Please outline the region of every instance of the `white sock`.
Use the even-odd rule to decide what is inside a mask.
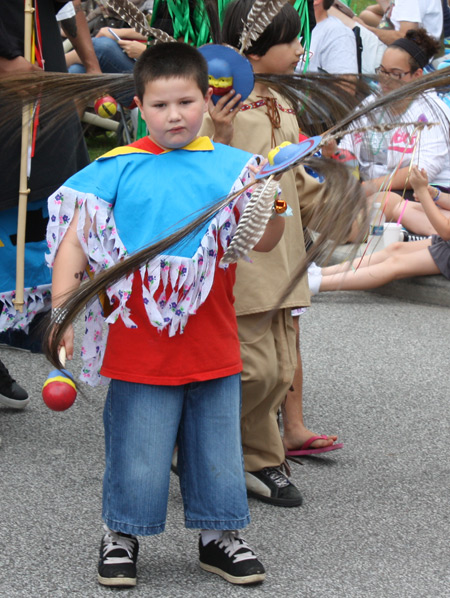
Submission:
[[[315,295],[319,292],[322,278],[322,269],[313,262],[308,268],[308,282],[310,290],[311,296]]]
[[[212,541],[217,540],[223,535],[224,531],[222,530],[201,530],[201,537],[203,546],[205,546]]]

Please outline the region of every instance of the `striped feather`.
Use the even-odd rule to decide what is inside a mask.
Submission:
[[[278,182],[271,177],[266,180],[264,185],[261,184],[253,193],[240,219],[235,233],[230,243],[221,260],[221,263],[234,263],[243,258],[245,259],[251,249],[256,245],[263,235],[268,221],[273,212],[274,199],[277,195]]]
[[[149,26],[147,19],[143,12],[138,9],[130,0],[106,0],[107,3],[129,26],[142,35],[147,36],[151,36],[161,43],[173,42],[177,41],[175,39],[163,31]]]
[[[273,20],[287,1],[288,0],[255,0],[255,1],[247,16],[247,19],[242,32],[239,45],[241,55],[250,47],[252,42],[256,41]]]

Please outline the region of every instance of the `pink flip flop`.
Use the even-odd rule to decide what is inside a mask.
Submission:
[[[288,457],[293,457],[310,455],[323,453],[343,448],[343,443],[336,443],[328,446],[316,448],[308,448],[315,440],[322,439],[326,439],[329,437],[325,435],[321,435],[319,436],[313,436],[306,441],[299,449],[293,450],[286,450],[285,454],[287,458]]]

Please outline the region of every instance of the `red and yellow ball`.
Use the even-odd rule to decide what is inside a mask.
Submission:
[[[110,118],[114,117],[117,111],[117,102],[113,97],[109,95],[105,95],[97,99],[94,104],[94,109],[97,115],[103,118]]]
[[[49,408],[55,411],[63,411],[69,408],[75,401],[77,394],[76,386],[72,376],[67,370],[53,370],[49,375],[42,388],[42,396],[45,403]]]

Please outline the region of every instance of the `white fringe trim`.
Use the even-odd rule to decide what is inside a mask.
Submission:
[[[225,252],[237,226],[234,209],[241,214],[251,194],[249,189],[231,202],[213,218],[195,254],[189,258],[167,255],[160,256],[144,265],[140,270],[143,281],[148,276],[149,286],[142,285],[142,296],[150,323],[160,331],[167,330],[169,336],[183,332],[190,315],[195,314],[210,292],[213,283],[219,242]],[[75,208],[79,208],[78,237],[89,260],[89,265],[94,275],[120,261],[129,254],[118,236],[113,213],[113,205],[92,194],[80,192],[63,186],[49,198],[49,223],[47,231],[47,241],[50,253],[46,257],[48,265],[52,268],[59,245],[66,233],[75,213]],[[103,330],[103,319],[100,302],[96,301],[86,309],[86,328],[82,351],[83,367],[80,379],[93,386],[105,381],[99,373],[104,354],[107,334]],[[133,273],[107,288],[107,295],[111,302],[118,301],[117,307],[106,319],[106,323],[115,323],[120,316],[127,327],[137,327],[130,316],[130,310],[127,304],[132,292]],[[245,167],[231,190],[230,195],[242,189],[250,180],[248,165],[257,163],[253,157]],[[154,295],[162,284],[162,290],[156,301]],[[169,296],[165,295],[170,283],[172,290]],[[88,230],[87,239],[84,233]]]

